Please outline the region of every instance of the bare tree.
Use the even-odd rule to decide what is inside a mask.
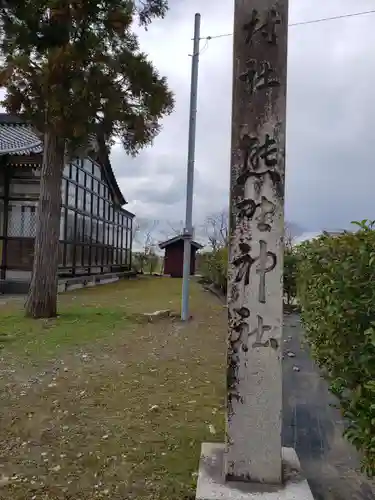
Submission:
[[[296,237],[293,233],[293,225],[287,221],[285,221],[284,228],[284,248],[287,250],[291,250],[293,246]]]
[[[138,235],[140,231],[141,227],[141,223],[136,219],[133,220],[132,229],[132,240],[133,242],[137,241]]]
[[[228,245],[229,233],[229,219],[227,210],[222,210],[222,211],[209,215],[206,219],[203,226],[204,233],[207,238],[212,250],[215,251],[219,249]]]
[[[133,226],[133,235],[134,241],[140,246],[140,251],[136,252],[136,259],[138,262],[139,271],[144,272],[145,267],[151,259],[155,260],[154,257],[156,255],[156,251],[155,251],[157,243],[156,244],[155,232],[159,224],[158,220],[138,219]]]
[[[154,235],[156,227],[158,226],[158,221],[153,220],[155,221],[150,221],[149,225],[144,229],[143,234],[143,246],[144,252],[145,254],[149,254],[153,247],[155,247],[156,243]]]
[[[149,273],[152,274],[157,270],[159,263],[160,259],[156,252],[156,245],[153,245],[149,248],[147,256],[147,261],[146,263],[148,267]]]
[[[138,218],[134,220],[132,231],[133,240],[143,249],[148,245],[154,240],[154,234],[156,229],[160,222],[156,220],[152,220],[144,218]]]
[[[178,221],[167,221],[165,222],[165,226],[161,231],[161,232],[165,238],[166,239],[167,239],[183,234],[184,224],[185,223],[182,220]]]

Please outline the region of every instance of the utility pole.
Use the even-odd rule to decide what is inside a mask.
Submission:
[[[185,226],[183,231],[184,245],[183,270],[182,299],[182,303],[181,318],[183,322],[189,320],[189,285],[190,273],[191,251],[191,245],[193,234],[192,216],[193,202],[194,169],[195,157],[196,122],[197,106],[197,97],[198,77],[199,55],[200,33],[200,27],[201,17],[199,13],[195,13],[193,54],[192,59],[191,84],[190,101],[189,131],[188,146],[187,177],[186,208]]]

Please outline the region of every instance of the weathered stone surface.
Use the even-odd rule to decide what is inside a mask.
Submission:
[[[283,476],[285,480],[284,484],[270,486],[266,485],[242,482],[229,482],[225,481],[224,461],[224,445],[216,443],[203,443],[198,478],[196,500],[314,500],[307,482],[300,474],[300,465],[296,454],[293,449],[287,448],[282,448],[282,456]]]
[[[226,471],[228,480],[249,481],[263,483],[281,483],[282,466],[281,447],[281,420],[282,398],[281,356],[283,300],[282,285],[283,253],[286,91],[288,0],[235,0],[232,133],[230,240],[228,278],[228,313],[229,319],[227,385],[228,393]]]
[[[149,313],[143,313],[143,315],[147,320],[151,322],[156,320],[157,319],[166,318],[170,316],[171,316],[171,310],[167,309],[165,310],[160,310]]]

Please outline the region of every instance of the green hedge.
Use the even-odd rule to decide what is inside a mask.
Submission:
[[[228,249],[224,247],[218,250],[204,253],[200,255],[200,260],[199,271],[206,280],[214,284],[218,288],[225,294],[227,293],[227,280],[228,258]]]
[[[298,257],[298,253],[295,248],[289,248],[284,250],[284,269],[283,276],[284,296],[286,296],[287,305],[289,306],[295,301],[297,291],[296,287],[297,279]]]
[[[228,249],[224,247],[215,251],[199,254],[198,261],[198,272],[208,281],[213,284],[218,288],[222,290],[225,295],[227,292],[227,281],[228,259]],[[297,252],[293,249],[286,249],[284,257],[284,293],[286,296],[288,305],[292,304],[296,296],[296,282],[298,257]]]
[[[369,476],[375,476],[375,231],[371,230],[374,224],[363,221],[358,232],[344,234],[337,237],[324,236],[299,246],[298,251],[299,260],[297,282],[297,293],[307,337],[314,357],[330,384],[330,389],[337,397],[347,424],[345,435],[363,455],[363,468]]]

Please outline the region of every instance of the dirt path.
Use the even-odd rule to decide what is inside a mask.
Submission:
[[[129,324],[122,330],[78,347],[61,346],[50,359],[38,359],[34,350],[32,359],[23,357],[19,350],[4,349],[0,369],[0,500],[60,500],[127,499],[180,500],[194,495],[196,470],[202,441],[223,438],[223,427],[225,327],[225,311],[222,305],[197,285],[193,290],[192,307],[195,313],[194,320],[185,326],[177,320],[165,319],[153,324]],[[180,296],[180,284],[168,282],[169,298],[172,303]],[[133,294],[127,289],[129,303],[141,296],[146,302],[146,294],[137,289]],[[152,281],[146,284],[160,290]]]
[[[15,336],[17,345],[4,345],[0,360],[0,500],[91,500],[100,499],[123,500],[189,500],[195,497],[196,474],[202,441],[224,441],[224,423],[226,309],[218,299],[193,282],[191,307],[194,312],[194,320],[186,325],[170,318],[150,325],[123,321],[123,311],[150,311],[167,307],[179,310],[181,284],[179,280],[151,280],[112,285],[99,290],[84,291],[65,298],[64,315],[55,324],[40,322],[40,329],[18,317],[13,318],[14,311],[0,308],[0,321],[6,331]],[[300,346],[303,333],[297,316],[292,315],[285,318],[284,347],[296,354],[295,359],[285,356],[283,377],[284,389],[284,445],[296,448],[316,500],[374,500],[374,488],[358,471],[358,456],[341,436],[343,425],[339,415],[330,405],[332,399],[305,349]],[[82,336],[83,340],[77,343],[74,336]]]

